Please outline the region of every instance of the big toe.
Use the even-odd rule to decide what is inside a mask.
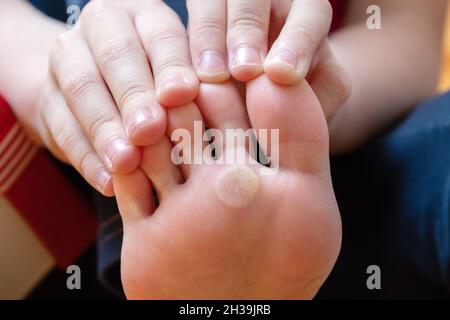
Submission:
[[[293,86],[284,86],[271,81],[266,75],[262,75],[256,79],[250,82],[247,87],[247,108],[252,127],[257,130],[266,129],[272,133],[278,129],[280,139],[276,140],[276,134],[270,136],[270,152],[279,151],[279,155],[271,154],[271,162],[278,161],[280,165],[297,170],[309,172],[323,169],[328,159],[328,130],[326,120],[319,102],[309,84],[305,81]]]

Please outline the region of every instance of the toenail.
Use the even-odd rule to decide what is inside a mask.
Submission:
[[[251,202],[259,187],[259,178],[250,168],[244,165],[238,165],[236,166],[228,167],[221,172],[217,178],[215,188],[217,196],[222,202],[228,206],[236,208],[245,207]]]

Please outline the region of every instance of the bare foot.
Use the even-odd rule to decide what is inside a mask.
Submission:
[[[279,163],[272,159],[272,166],[280,168],[277,174],[262,175],[262,165],[255,163],[175,165],[171,159],[172,144],[168,138],[145,150],[142,168],[131,175],[115,176],[114,187],[124,224],[124,239],[122,251],[122,281],[128,299],[307,299],[314,296],[329,274],[339,253],[341,238],[340,216],[331,183],[328,153],[328,130],[321,107],[307,82],[291,87],[278,86],[263,75],[247,86],[247,110],[233,84],[202,84],[196,104],[169,110],[169,135],[177,128],[184,128],[193,133],[195,120],[204,120],[208,128],[226,129],[230,128],[257,129],[279,129]],[[155,211],[149,177],[158,193],[160,204]],[[229,145],[225,146],[225,154],[243,147]]]

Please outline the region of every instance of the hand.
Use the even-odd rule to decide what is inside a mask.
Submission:
[[[319,100],[328,119],[349,98],[351,86],[349,77],[336,60],[328,44],[327,38],[332,18],[332,9],[328,0],[217,0],[210,1],[199,0],[188,0],[190,45],[193,65],[200,80],[204,82],[216,83],[228,80],[231,74],[235,79],[245,82],[251,80],[265,72],[270,79],[280,84],[293,85],[300,83],[306,77]]]
[[[49,149],[59,158],[72,164],[92,186],[105,195],[113,195],[111,173],[129,173],[138,167],[141,157],[139,146],[147,146],[160,140],[166,129],[166,111],[161,105],[169,107],[183,105],[193,100],[198,93],[198,80],[191,66],[187,35],[184,27],[178,16],[160,0],[146,1],[93,0],[87,5],[74,28],[60,36],[50,53],[50,76],[41,100],[40,115],[42,122],[40,132]]]
[[[145,148],[141,170],[137,170],[130,175],[114,175],[114,186],[124,225],[121,267],[122,281],[127,297],[133,299],[283,299],[312,298],[330,273],[339,251],[341,239],[340,217],[331,182],[328,152],[328,132],[325,118],[318,101],[307,82],[288,87],[275,84],[263,75],[248,84],[247,109],[232,83],[216,84],[201,84],[197,103],[168,110],[169,136],[177,129],[185,129],[194,137],[194,121],[205,121],[205,126],[223,131],[230,128],[280,129],[279,161],[273,158],[273,166],[280,166],[279,172],[274,175],[261,175],[262,166],[254,161],[245,164],[237,162],[224,164],[216,162],[176,166],[171,159],[172,144],[168,137],[164,137],[158,144]],[[221,159],[222,155],[242,151],[248,155],[245,146],[225,145],[224,153],[217,149],[216,155]],[[155,209],[152,194],[152,183],[158,194],[160,206]],[[206,147],[192,138],[190,149]]]

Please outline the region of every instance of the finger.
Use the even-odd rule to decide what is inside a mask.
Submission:
[[[165,135],[159,142],[154,145],[150,146],[144,148],[141,167],[152,182],[158,194],[160,202],[179,184],[183,183],[183,178],[179,169],[172,159],[172,145],[168,138]]]
[[[114,175],[113,181],[114,183],[114,189],[116,192],[116,197],[119,210],[125,227],[127,224],[142,220],[144,218],[152,214],[155,210],[155,205],[152,190],[152,183],[141,169],[138,169],[131,173],[126,175]]]
[[[170,107],[183,105],[192,101],[197,94],[199,82],[197,77],[193,70],[190,55],[187,33],[178,15],[174,12],[162,2],[154,3],[154,9],[141,12],[136,18],[136,27],[148,56],[150,60],[155,79],[157,90],[156,90],[159,101],[164,105]]]
[[[52,143],[62,152],[64,156],[84,178],[89,184],[95,188],[105,196],[114,196],[111,176],[109,172],[103,164],[80,126],[66,104],[64,98],[60,92],[56,89],[55,85],[51,85],[44,95],[40,116],[44,127],[48,132]]]
[[[122,117],[123,125],[127,131],[127,136],[133,144],[143,146],[152,144],[159,140],[165,132],[166,126],[166,112],[156,100],[154,93],[154,86],[151,72],[147,57],[131,19],[125,12],[115,11],[113,7],[102,4],[97,4],[89,6],[81,21],[86,38],[97,65],[114,99]],[[101,14],[97,13],[101,10]]]
[[[264,63],[264,69],[269,78],[281,84],[291,85],[296,84],[303,80],[308,72],[314,53],[317,49],[322,41],[328,35],[332,17],[332,9],[328,0],[294,0],[287,20],[278,38],[273,45]]]
[[[192,60],[198,77],[202,82],[218,83],[228,80],[230,76],[228,69],[227,52],[226,47],[227,13],[227,5],[226,0],[216,0],[212,1],[196,0],[188,0],[187,5],[189,16],[189,37]]]
[[[271,0],[228,0],[228,23],[227,44],[231,73],[235,79],[246,82],[254,78],[263,72],[263,61],[267,54],[267,47],[270,16]]]
[[[350,96],[351,92],[351,80],[348,74],[339,64],[335,58],[327,42],[324,42],[315,56],[313,62],[310,75],[307,78],[321,105],[327,119],[329,119],[339,108],[343,106]]]
[[[136,169],[140,160],[140,153],[139,149],[129,144],[122,126],[120,115],[110,94],[95,64],[87,44],[75,33],[69,32],[59,39],[56,46],[52,51],[50,61],[52,72],[60,88],[71,111],[96,150],[99,156],[110,171],[115,172],[127,173]]]
[[[279,36],[286,22],[292,4],[292,0],[272,0],[271,10],[271,14],[269,28],[269,38],[268,47],[271,48],[276,40]]]
[[[70,165],[70,161],[67,158],[63,150],[59,147],[54,138],[52,133],[49,128],[47,122],[44,118],[44,114],[49,112],[51,110],[47,110],[49,104],[51,99],[54,99],[53,94],[47,87],[43,93],[39,102],[40,110],[38,120],[38,130],[43,143],[52,154],[55,157],[60,161]]]
[[[207,146],[207,142],[204,138],[204,132],[205,130],[202,116],[195,103],[191,103],[182,107],[170,109],[168,112],[168,136],[171,137],[172,142],[176,144],[174,151],[176,152],[179,159],[180,167],[184,177],[187,179],[196,167],[196,165],[203,164],[204,151]]]

